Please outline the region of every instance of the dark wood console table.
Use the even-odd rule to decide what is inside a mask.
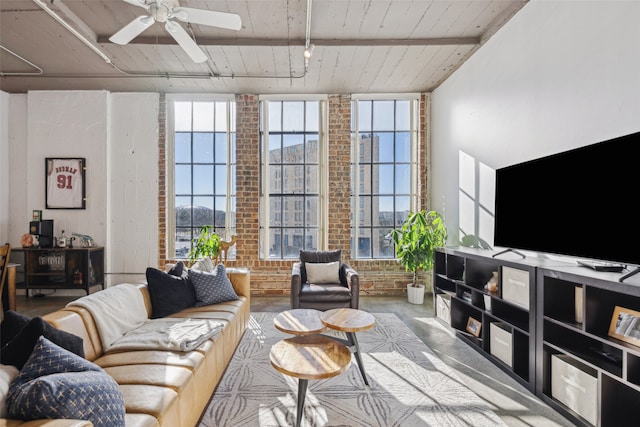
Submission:
[[[84,289],[88,296],[91,287],[99,285],[104,289],[104,247],[75,247],[73,248],[14,248],[11,255],[15,262],[21,264],[22,268],[18,273],[19,279],[16,283],[16,289],[26,289],[26,296],[29,297],[29,290],[40,289]]]

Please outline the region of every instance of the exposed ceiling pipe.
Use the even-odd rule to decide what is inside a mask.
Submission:
[[[7,52],[37,70],[38,71],[32,72],[4,72],[0,71],[0,77],[11,76],[38,76],[43,74],[43,69],[21,56],[9,49],[2,45],[0,45],[0,49],[1,49]]]
[[[66,29],[70,32],[84,44],[88,47],[95,53],[99,56],[107,63],[113,65],[111,59],[108,57],[89,40],[83,35],[64,20],[56,13],[47,6],[43,0],[33,0],[37,5],[53,18]],[[56,1],[52,0],[52,4]]]

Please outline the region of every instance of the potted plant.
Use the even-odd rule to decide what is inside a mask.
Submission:
[[[221,237],[214,231],[213,226],[205,225],[200,229],[199,234],[192,242],[192,247],[188,255],[188,257],[191,265],[192,264],[199,259],[207,256],[214,260],[217,257],[220,251],[221,243]]]
[[[445,245],[447,238],[447,230],[442,216],[435,211],[423,211],[411,212],[400,228],[392,230],[392,236],[395,244],[396,256],[405,269],[413,272],[413,281],[407,285],[408,298],[410,303],[423,304],[425,284],[417,284],[417,274],[418,270],[430,271],[433,267],[434,249]]]

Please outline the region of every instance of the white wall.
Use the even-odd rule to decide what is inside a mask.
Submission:
[[[554,1],[532,0],[467,62],[432,94],[432,207],[445,215],[450,235],[450,245],[466,234],[477,235],[493,245],[493,213],[495,169],[508,165],[627,134],[640,131],[640,26],[637,19],[640,14],[640,2],[618,1]]]
[[[158,162],[159,155],[158,146],[159,127],[158,123],[159,105],[159,94],[124,93],[111,95],[111,137],[109,155],[109,169],[107,247],[114,249],[109,251],[108,268],[113,284],[144,279],[146,267],[157,266],[158,254],[158,179],[159,175]]]
[[[12,245],[19,246],[20,236],[28,231],[28,224],[35,209],[43,210],[43,219],[54,219],[55,236],[64,229],[67,236],[74,232],[91,235],[99,245],[105,246],[107,285],[143,279],[146,267],[157,264],[158,241],[157,236],[158,118],[159,98],[157,94],[113,94],[103,91],[34,91],[24,95],[10,95],[8,114],[3,113],[1,117],[9,116],[9,227],[8,238]],[[45,157],[86,157],[86,210],[45,209]],[[0,188],[0,198],[6,197]],[[57,291],[61,294],[75,292]]]

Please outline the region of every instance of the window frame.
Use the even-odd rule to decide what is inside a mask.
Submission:
[[[260,142],[262,149],[260,156],[260,178],[259,193],[260,201],[259,226],[260,230],[259,249],[259,260],[279,261],[290,260],[294,257],[287,257],[282,252],[279,257],[269,257],[269,249],[271,245],[270,234],[271,214],[269,208],[270,200],[269,141],[269,130],[268,126],[269,120],[269,102],[304,101],[318,101],[318,107],[318,207],[318,235],[317,250],[327,250],[328,240],[328,140],[328,95],[260,95],[259,99],[260,111]],[[302,228],[306,227],[308,212],[305,208],[305,213],[302,217]],[[304,192],[299,195],[308,194]],[[281,177],[280,182],[285,178]]]
[[[420,107],[420,93],[408,93],[404,94],[351,94],[351,113],[352,117],[351,126],[352,141],[351,146],[351,206],[356,212],[351,212],[351,230],[352,258],[359,260],[397,260],[394,249],[392,258],[375,256],[372,242],[370,246],[370,257],[360,256],[359,243],[363,210],[360,206],[363,201],[361,197],[364,192],[361,188],[360,157],[360,136],[361,132],[359,128],[360,111],[359,106],[359,101],[409,101],[409,120],[410,150],[409,167],[410,171],[409,184],[409,211],[416,211],[419,205],[418,182],[418,156],[420,140],[420,121],[419,117]],[[372,223],[366,226],[372,233],[371,239],[375,228]],[[397,197],[395,187],[393,197]],[[369,197],[374,197],[373,190]],[[376,133],[372,128],[371,133]],[[396,163],[394,158],[394,168]]]
[[[219,94],[166,94],[166,101],[166,156],[165,182],[166,192],[166,239],[165,258],[170,259],[187,259],[176,256],[176,223],[175,200],[176,196],[175,187],[175,102],[227,102],[227,108],[226,169],[225,231],[225,235],[220,235],[224,239],[230,239],[236,231],[235,227],[236,219],[232,218],[235,214],[232,208],[232,198],[237,196],[237,188],[235,192],[231,190],[236,177],[232,175],[231,161],[232,151],[231,145],[233,141],[232,134],[237,134],[236,124],[231,121],[231,110],[238,112],[235,106],[235,95]],[[235,258],[235,251],[230,250],[229,259]]]

